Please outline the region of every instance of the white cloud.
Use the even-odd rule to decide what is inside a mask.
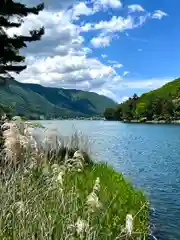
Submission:
[[[91,44],[96,48],[101,48],[109,46],[111,39],[111,37],[109,36],[97,36],[99,37],[95,37],[91,39]]]
[[[140,48],[139,47],[138,51],[141,52],[144,50]]]
[[[114,64],[113,67],[114,68],[119,68],[123,67],[123,64],[117,63],[118,64]]]
[[[105,10],[109,8],[112,8],[113,9],[122,7],[122,4],[120,0],[95,0],[93,1],[94,9],[97,11],[101,11],[99,10],[105,9]]]
[[[105,58],[109,57],[105,54],[101,54],[101,57],[105,59]]]
[[[84,2],[80,2],[77,4],[75,4],[71,11],[72,13],[72,19],[77,20],[78,20],[81,15],[85,15],[86,16],[94,14],[94,12],[92,8],[87,7],[87,6]]]
[[[93,24],[89,23],[87,23],[85,24],[80,26],[81,32],[88,32],[88,31],[93,29]]]
[[[17,78],[19,81],[26,82],[33,82],[41,84],[46,86],[49,85],[59,87],[72,88],[76,85],[76,88],[85,89],[88,87],[88,90],[96,89],[102,86],[107,82],[111,80],[116,74],[115,70],[111,67],[103,64],[96,59],[92,58],[86,58],[86,56],[76,56],[69,55],[65,56],[59,56],[49,57],[45,58],[27,57],[28,68],[21,73]]]
[[[130,13],[133,12],[144,12],[145,11],[143,7],[141,5],[137,4],[132,4],[134,5],[129,5],[128,8]]]
[[[130,16],[129,16],[126,18],[120,17],[122,16],[116,17],[118,16],[114,16],[108,21],[101,21],[98,23],[94,24],[94,29],[99,30],[103,30],[107,32],[118,32],[123,31],[128,29],[132,29],[135,25],[134,24],[133,18]]]
[[[104,47],[109,46],[111,40],[115,37],[114,33],[126,31],[141,26],[148,19],[149,14],[136,17],[130,16],[124,17],[118,16],[114,16],[109,20],[103,20],[98,22],[85,22],[81,27],[81,21],[73,21],[80,20],[82,15],[89,16],[102,10],[105,11],[111,8],[120,8],[122,5],[120,0],[94,0],[90,2],[76,2],[72,0],[62,1],[54,1],[51,9],[51,0],[46,0],[49,4],[49,8],[47,8],[38,15],[30,15],[25,18],[21,27],[8,30],[9,34],[23,34],[27,35],[28,31],[44,25],[46,32],[41,41],[29,44],[27,49],[23,50],[26,56],[27,69],[15,77],[18,81],[37,83],[47,86],[74,88],[95,91],[116,99],[116,90],[127,88],[136,87],[135,83],[127,85],[123,82],[123,77],[129,75],[127,71],[121,76],[115,71],[123,65],[115,61],[108,61],[108,64],[104,64],[97,59],[89,56],[93,52],[86,44],[85,37],[81,36],[81,32],[86,32],[93,30],[98,35],[92,34],[91,44],[95,47]],[[62,6],[68,6],[73,4],[71,8],[62,9]],[[107,54],[101,54],[102,58],[107,58]],[[36,0],[27,0],[32,1],[36,2]],[[150,80],[148,84],[150,87]]]
[[[128,75],[129,75],[129,71],[124,71],[123,76],[124,77]]]
[[[121,16],[111,16],[113,17],[109,20],[105,21],[103,20],[97,23],[87,23],[83,25],[80,27],[80,31],[84,32],[92,30],[102,30],[104,34],[105,33],[122,32],[126,30],[130,30],[139,27],[144,24],[147,19],[151,17],[150,13],[147,13],[147,14],[140,16],[135,18],[135,17],[129,15],[126,17],[125,18]],[[128,32],[124,34],[127,36],[129,36]]]
[[[73,10],[76,9],[76,13],[74,16],[82,15],[83,4],[80,9],[74,5],[72,11],[69,10],[65,11],[43,10],[38,16],[30,15],[24,19],[24,22],[20,28],[15,28],[8,31],[9,34],[13,35],[14,33],[19,34],[28,34],[29,30],[40,27],[40,26],[44,25],[46,32],[41,41],[30,44],[25,52],[26,57],[27,69],[23,71],[20,75],[15,75],[16,79],[22,82],[30,82],[42,84],[42,85],[59,87],[72,88],[76,87],[78,89],[94,90],[101,88],[105,84],[112,81],[117,74],[113,67],[103,64],[95,58],[90,58],[89,55],[93,51],[84,45],[84,38],[80,34],[80,27],[73,22]],[[105,36],[101,44],[105,46],[108,42],[108,38]],[[100,44],[96,41],[95,41],[94,45]]]
[[[163,17],[168,16],[168,14],[160,10],[156,10],[152,15],[152,18],[161,20]]]
[[[115,77],[114,75],[113,82],[116,83],[123,80],[123,78],[121,76],[117,75]]]
[[[124,102],[128,100],[130,98],[127,96],[123,96],[120,100],[120,102]]]

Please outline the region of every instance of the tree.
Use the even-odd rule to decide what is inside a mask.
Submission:
[[[13,27],[20,27],[23,22],[23,17],[27,17],[29,13],[38,15],[40,11],[44,10],[44,4],[40,4],[34,7],[27,7],[26,5],[16,2],[12,0],[0,0],[0,74],[6,74],[10,72],[14,72],[19,73],[26,68],[26,65],[19,64],[25,61],[25,57],[20,55],[19,50],[24,47],[27,47],[26,42],[38,41],[44,33],[44,28],[42,27],[39,29],[30,31],[30,36],[25,36],[19,35],[21,36],[14,35],[12,38],[8,35],[6,30]]]
[[[137,101],[139,98],[137,94],[135,93],[134,92],[133,99],[135,101]]]
[[[108,120],[115,120],[115,110],[112,108],[106,108],[104,114],[105,119]]]
[[[142,102],[142,103],[137,104],[136,111],[136,115],[137,119],[144,117],[146,117],[147,107],[146,109],[146,104]]]
[[[114,116],[116,120],[122,120],[123,114],[122,110],[122,106],[121,105],[123,104],[119,104],[115,109]]]
[[[127,100],[123,105],[123,109],[122,107],[123,113],[123,119],[130,120],[132,120],[134,116],[134,114],[133,101],[130,97],[129,100]]]
[[[170,119],[174,116],[174,112],[175,108],[173,103],[171,99],[164,99],[162,102],[162,116],[163,116],[165,120],[170,121]]]

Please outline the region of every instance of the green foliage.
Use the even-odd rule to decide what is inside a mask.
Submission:
[[[116,115],[122,115],[122,120],[129,120],[127,121],[144,119],[149,120],[155,120],[160,121],[162,120],[166,122],[171,122],[169,121],[180,119],[180,78],[173,81],[156,90],[146,93],[142,95],[138,98],[136,94],[123,103],[118,105],[118,107],[112,110],[111,120],[119,120]]]
[[[9,108],[12,117],[15,115],[28,118],[26,119],[37,120],[42,117],[46,119],[50,119],[62,117],[71,117],[82,116],[86,117],[97,116],[102,116],[103,112],[106,107],[115,107],[116,103],[112,100],[106,97],[94,93],[77,90],[71,90],[46,87],[34,84],[22,84],[12,79],[8,79],[6,86],[0,84],[0,105],[5,109]]]
[[[11,119],[14,121],[22,121],[22,120],[21,116],[15,116]]]
[[[108,120],[114,120],[115,112],[116,111],[112,108],[106,108],[104,113],[104,117]]]

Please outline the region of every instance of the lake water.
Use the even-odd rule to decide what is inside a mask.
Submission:
[[[131,124],[126,124],[118,122],[98,121],[90,121],[65,120],[61,121],[42,121],[43,125],[56,130],[63,135],[68,135],[72,133],[74,129],[79,130],[90,137],[93,141],[92,150],[97,159],[105,161],[114,166],[119,171],[123,172],[127,177],[131,179],[132,183],[136,186],[143,189],[147,194],[152,206],[155,210],[152,215],[152,222],[155,226],[154,233],[157,239],[162,240],[180,240],[180,125],[165,125]]]

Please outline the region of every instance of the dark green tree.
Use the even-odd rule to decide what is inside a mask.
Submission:
[[[133,96],[134,97],[132,97],[134,101],[137,101],[139,98],[137,94],[135,92]]]
[[[12,0],[0,0],[0,74],[6,74],[10,72],[14,72],[19,73],[26,68],[26,65],[20,63],[25,61],[25,57],[20,55],[20,49],[27,47],[26,42],[31,42],[40,40],[42,35],[44,34],[44,29],[43,27],[37,30],[33,30],[29,32],[29,36],[20,36],[14,35],[12,38],[8,35],[6,30],[13,27],[20,27],[23,22],[23,17],[25,17],[29,14],[39,14],[40,11],[44,9],[44,4],[40,4],[34,7],[28,7],[24,4],[19,3]]]
[[[120,104],[115,108],[114,117],[115,115],[115,120],[122,120],[123,116],[123,113],[121,104]]]
[[[124,103],[122,108],[123,114],[123,119],[130,120],[132,120],[134,116],[134,109],[135,111],[134,106],[134,102],[132,98],[128,98],[130,99],[128,100]]]
[[[106,108],[104,112],[104,116],[106,120],[115,120],[115,109],[111,108]]]
[[[165,120],[170,121],[171,119],[174,115],[174,105],[171,99],[164,99],[162,102],[162,113],[161,113]]]

